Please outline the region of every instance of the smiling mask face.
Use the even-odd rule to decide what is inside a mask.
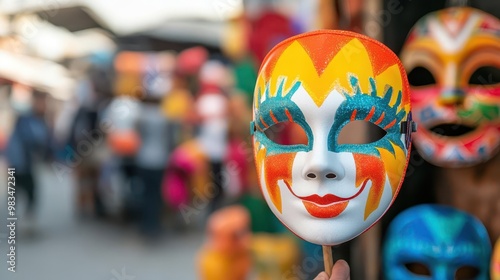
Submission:
[[[409,91],[404,70],[396,55],[382,44],[359,34],[342,31],[317,31],[293,37],[279,44],[268,54],[261,67],[255,91],[252,128],[257,171],[262,192],[269,206],[282,223],[300,237],[315,244],[332,245],[343,243],[359,235],[377,221],[389,207],[398,192],[406,168],[409,151],[411,121],[407,122],[410,118]],[[370,143],[362,144],[339,143],[339,135],[344,127],[357,120],[380,129],[385,135]],[[273,141],[267,132],[282,124],[294,124],[302,130],[307,139],[304,143],[285,145]]]
[[[424,158],[433,164],[445,167],[455,167],[470,166],[486,161],[496,153],[500,144],[500,21],[489,14],[470,8],[450,8],[430,14],[419,20],[409,35],[402,52],[402,61],[407,71],[412,93],[411,99],[415,120],[419,125],[419,131],[415,134],[414,142]]]

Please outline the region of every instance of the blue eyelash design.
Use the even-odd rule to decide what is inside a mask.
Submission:
[[[256,114],[255,118],[257,130],[258,129],[263,131],[270,126],[270,124],[277,123],[268,115],[264,115],[259,112],[268,112],[262,107],[268,107],[266,105],[268,100],[272,99],[274,101],[272,102],[285,103],[282,105],[286,105],[291,102],[291,98],[301,85],[301,82],[298,81],[294,83],[291,89],[285,94],[283,89],[285,81],[285,79],[282,79],[274,96],[271,96],[269,82],[266,86],[264,94],[265,96],[265,100],[260,106],[259,110]],[[259,89],[259,95],[263,94],[262,93],[260,87]],[[273,111],[278,112],[277,108]],[[280,107],[278,106],[272,106],[274,107]],[[286,108],[285,106],[280,108]],[[272,109],[271,107],[267,109]]]
[[[382,97],[377,96],[376,82],[373,78],[369,78],[370,90],[369,94],[366,94],[361,91],[358,78],[352,74],[349,79],[352,89],[352,94],[344,93],[346,100],[340,105],[335,117],[335,121],[330,131],[329,138],[330,145],[329,149],[336,152],[353,152],[381,156],[376,148],[380,147],[385,149],[394,154],[395,152],[391,143],[403,149],[405,144],[400,138],[401,134],[400,125],[407,114],[403,109],[397,112],[402,100],[402,91],[397,92],[397,101],[391,107],[389,104],[393,94],[393,87],[387,86]],[[343,127],[348,123],[355,120],[364,120],[372,122],[385,130],[387,134],[376,142],[365,144],[346,144],[338,145],[338,136]]]
[[[265,95],[265,100],[259,105],[259,109],[255,113],[254,122],[251,124],[254,135],[258,141],[267,147],[267,154],[274,154],[288,152],[308,151],[312,149],[313,137],[312,131],[307,123],[303,114],[300,109],[291,99],[294,94],[299,88],[302,85],[300,81],[295,82],[288,92],[285,93],[283,88],[285,80],[283,79],[279,85],[275,95],[271,96],[268,84],[264,93]],[[300,144],[287,146],[278,144],[269,139],[264,132],[265,130],[274,124],[287,121],[295,122],[303,128],[308,138],[308,145],[304,145]]]

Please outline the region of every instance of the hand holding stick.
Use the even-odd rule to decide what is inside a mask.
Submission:
[[[329,272],[322,272],[313,280],[350,280],[350,269],[348,263],[343,260],[338,260],[333,266],[326,270]],[[325,266],[327,262],[325,260]]]

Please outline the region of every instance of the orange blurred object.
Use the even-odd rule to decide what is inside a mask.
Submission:
[[[500,280],[500,238],[499,238],[496,243],[493,254],[491,260],[491,279],[494,280]]]
[[[250,240],[251,236],[250,229],[250,216],[247,210],[241,206],[228,206],[213,213],[209,218],[207,226],[207,240],[199,252],[197,263],[200,279],[211,280],[232,280],[247,279],[251,268]]]
[[[143,71],[142,66],[147,64],[147,58],[145,54],[140,52],[123,51],[118,54],[115,59],[115,68],[117,72],[132,72],[139,73]]]
[[[133,130],[126,130],[122,131],[115,131],[108,134],[107,138],[108,144],[112,151],[118,155],[125,156],[130,156],[135,154],[139,150],[141,140],[137,132]]]

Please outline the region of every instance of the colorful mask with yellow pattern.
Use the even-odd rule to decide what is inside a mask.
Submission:
[[[362,35],[345,31],[322,30],[302,34],[285,40],[273,48],[264,60],[260,70],[255,91],[252,130],[257,171],[262,192],[270,208],[283,224],[300,237],[315,244],[332,245],[343,243],[357,236],[374,224],[388,209],[398,192],[407,166],[412,125],[411,119],[409,89],[403,67],[397,56],[381,43]],[[372,142],[360,144],[339,142],[339,136],[344,128],[358,120],[381,130],[381,136]],[[302,143],[283,143],[275,141],[269,132],[275,128],[292,123],[302,131],[307,139]]]
[[[401,58],[407,71],[412,93],[411,99],[415,120],[419,125],[419,131],[414,138],[415,144],[424,158],[433,164],[445,167],[457,167],[474,165],[486,161],[496,153],[500,144],[500,22],[497,18],[475,9],[464,7],[460,8],[450,8],[432,13],[419,20],[410,33],[402,52]]]

